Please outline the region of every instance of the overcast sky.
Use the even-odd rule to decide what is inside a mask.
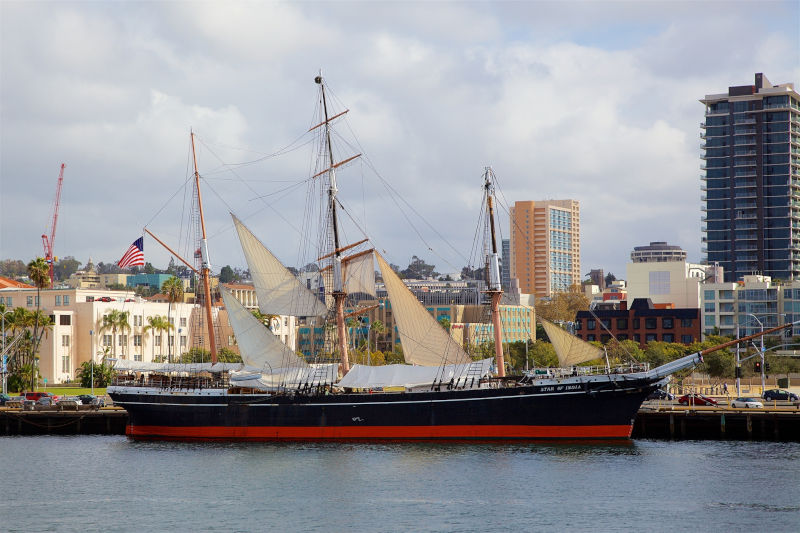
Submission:
[[[234,212],[289,265],[309,257],[298,244],[307,205],[303,183],[312,173],[310,145],[304,145],[318,96],[313,78],[321,69],[337,105],[351,111],[336,127],[360,146],[341,150],[341,158],[358,149],[369,156],[339,174],[342,202],[392,262],[405,267],[414,253],[444,272],[457,271],[468,262],[479,213],[483,167],[492,165],[506,201],[573,198],[581,202],[582,273],[599,267],[623,277],[632,247],[658,240],[683,246],[692,261],[700,261],[700,127],[704,110],[698,98],[752,82],[756,72],[763,72],[773,83],[800,82],[800,2],[352,2],[253,3],[249,2],[2,2],[0,14],[0,257],[27,260],[42,254],[41,234],[48,232],[60,163],[67,163],[55,242],[56,256],[116,262],[145,226],[184,253],[188,249],[184,184],[189,175],[190,129],[195,131],[213,267],[244,265],[227,211]],[[165,268],[170,256],[146,236],[145,255],[156,267]],[[290,145],[299,149],[244,165]],[[508,217],[501,209],[502,237],[509,237]]]

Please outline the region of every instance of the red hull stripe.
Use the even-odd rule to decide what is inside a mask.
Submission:
[[[219,426],[175,427],[167,426],[142,426],[128,425],[127,434],[132,437],[153,438],[196,439],[253,440],[282,440],[397,439],[579,439],[629,438],[632,431],[632,425],[552,426],[496,425],[397,426],[293,427],[241,427]]]

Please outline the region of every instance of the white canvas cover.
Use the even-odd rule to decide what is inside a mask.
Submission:
[[[255,288],[261,313],[294,316],[323,316],[328,312],[324,303],[319,300],[316,295],[301,283],[252,233],[236,216],[231,215],[233,219]]]
[[[229,318],[230,323],[235,335],[243,361],[246,365],[262,369],[270,373],[275,369],[287,367],[308,367],[307,363],[298,356],[236,299],[228,289],[221,287],[222,296]]]
[[[352,388],[401,387],[410,388],[432,384],[436,382],[447,383],[475,376],[483,377],[491,373],[492,359],[487,359],[466,364],[448,365],[441,367],[403,365],[399,364],[382,366],[353,365],[349,372],[336,384],[341,387]],[[474,365],[471,372],[470,365]]]
[[[159,363],[117,359],[108,359],[107,361],[111,362],[114,369],[118,371],[151,372],[158,372],[162,373],[175,372],[181,372],[194,373],[206,371],[207,372],[219,372],[248,370],[255,371],[261,371],[257,368],[249,367],[242,363],[217,363],[213,364],[209,362],[203,363]]]
[[[572,335],[560,327],[546,320],[539,318],[556,352],[559,362],[559,366],[563,368],[602,357],[603,352],[598,348]]]
[[[364,293],[376,297],[374,261],[372,252],[359,256],[349,260],[343,258],[343,284],[345,292],[349,294],[359,293]]]
[[[438,367],[447,364],[466,364],[472,359],[415,297],[380,254],[375,253],[393,311],[393,315],[398,329],[405,360],[409,364]]]
[[[250,371],[232,372],[230,376],[231,386],[261,390],[274,390],[282,388],[295,388],[299,386],[333,384],[338,376],[338,364],[314,364],[307,367],[280,368],[270,372],[254,372]]]

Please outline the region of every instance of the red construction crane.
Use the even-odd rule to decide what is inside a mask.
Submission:
[[[54,263],[56,259],[53,254],[53,248],[56,230],[58,216],[65,164],[62,163],[58,180],[56,193],[53,210],[51,229],[49,237],[44,233],[42,237],[45,259],[49,265],[50,288],[53,288],[54,276]]]

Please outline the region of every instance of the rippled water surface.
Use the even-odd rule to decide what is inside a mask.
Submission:
[[[700,531],[800,531],[800,444],[786,443],[637,441],[624,444],[503,444],[413,443],[383,444],[302,443],[280,444],[140,443],[121,437],[89,436],[63,437],[0,437],[0,529],[4,531],[327,531]]]

